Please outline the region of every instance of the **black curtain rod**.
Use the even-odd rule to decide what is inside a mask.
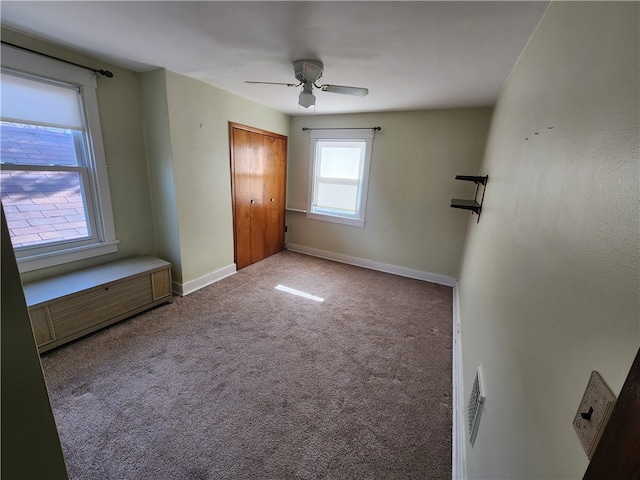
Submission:
[[[95,73],[98,73],[106,77],[111,78],[113,77],[113,73],[111,71],[99,70],[79,64],[43,53],[24,47],[17,45],[4,41],[0,41],[3,44],[36,54],[59,61],[92,71]]]
[[[382,127],[378,126],[376,127],[364,127],[360,128],[356,127],[332,128],[312,128],[304,127],[303,126],[302,131],[320,130],[351,130],[355,129],[360,130],[367,129],[371,129],[376,131],[380,131]]]

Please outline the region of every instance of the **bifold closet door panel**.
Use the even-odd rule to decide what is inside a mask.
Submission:
[[[251,198],[250,202],[251,216],[250,226],[251,248],[251,263],[255,263],[265,258],[269,255],[267,248],[267,242],[268,220],[266,213],[266,185],[269,173],[269,167],[266,156],[266,150],[267,148],[265,136],[258,133],[250,132],[248,136],[250,143],[250,163],[251,175],[250,179],[251,189]]]
[[[239,269],[251,264],[251,202],[252,196],[250,150],[249,132],[234,128],[232,131],[232,159],[234,195],[234,215],[236,258],[237,268]]]
[[[266,209],[265,213],[268,219],[266,235],[265,236],[267,256],[280,252],[284,249],[285,241],[285,218],[286,164],[286,142],[283,138],[265,137],[265,142],[269,145],[265,150],[267,157],[266,162],[268,166],[268,171],[265,175],[266,197]]]

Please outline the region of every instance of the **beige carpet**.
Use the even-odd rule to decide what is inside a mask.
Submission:
[[[284,251],[204,289],[43,355],[42,362],[71,479],[451,479],[451,402],[452,288],[341,264]],[[325,299],[320,302],[275,289],[278,284]]]

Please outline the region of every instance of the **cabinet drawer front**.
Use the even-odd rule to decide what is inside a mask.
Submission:
[[[55,336],[59,338],[79,332],[85,329],[129,312],[152,302],[152,290],[150,274],[130,279],[126,279],[110,285],[95,288],[56,302],[49,306],[50,314]]]

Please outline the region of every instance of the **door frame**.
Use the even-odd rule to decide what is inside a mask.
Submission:
[[[609,478],[635,480],[640,479],[640,458],[638,454],[640,447],[640,348],[636,355],[619,395],[612,413],[585,473],[583,480],[596,480]]]

